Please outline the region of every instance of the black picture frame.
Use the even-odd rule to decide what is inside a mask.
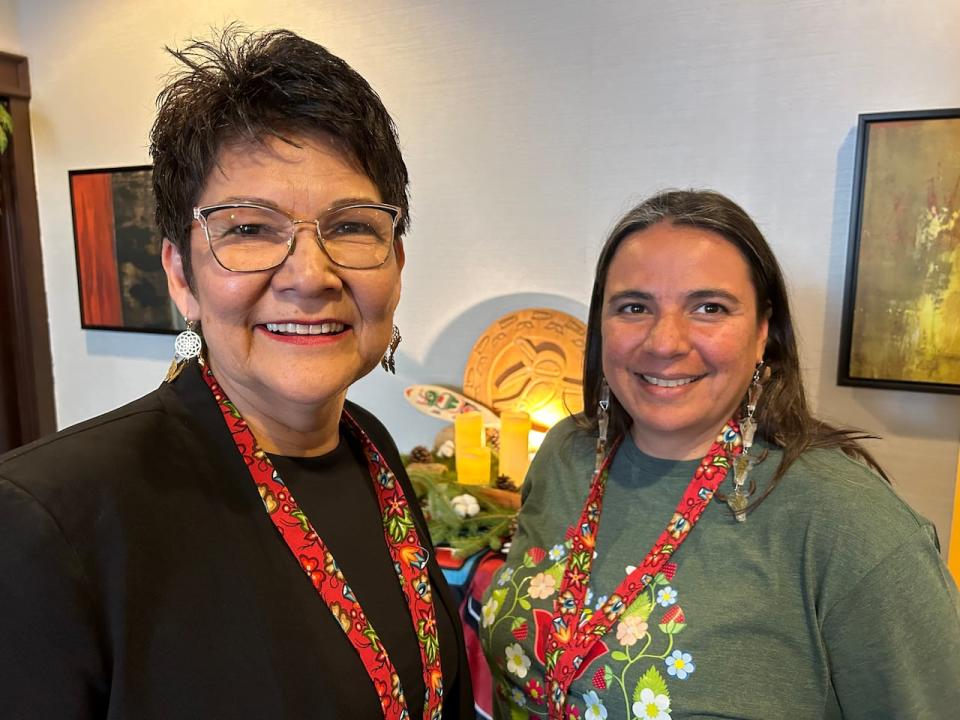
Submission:
[[[859,114],[837,384],[841,385],[939,393],[960,394],[960,196],[960,108]]]
[[[176,334],[186,326],[169,297],[165,275],[161,263],[161,238],[154,219],[155,203],[152,190],[152,165],[73,170],[68,172],[81,320],[81,328],[88,329],[148,333]]]

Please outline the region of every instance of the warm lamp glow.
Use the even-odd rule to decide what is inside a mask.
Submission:
[[[549,429],[558,422],[569,415],[566,409],[559,402],[555,402],[548,405],[540,407],[531,413],[531,419],[534,426]]]
[[[538,451],[547,433],[535,430],[531,430],[529,438],[529,446],[531,453],[531,457]]]

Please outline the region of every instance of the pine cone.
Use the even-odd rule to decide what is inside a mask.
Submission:
[[[422,445],[418,445],[411,450],[410,457],[410,461],[417,463],[430,463],[434,461],[433,455],[429,449]]]
[[[496,482],[496,488],[503,490],[513,491],[515,492],[519,490],[516,484],[506,475],[498,475]]]

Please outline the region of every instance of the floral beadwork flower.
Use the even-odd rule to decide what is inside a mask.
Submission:
[[[606,595],[602,595],[597,598],[594,608],[599,611],[602,606],[607,602],[608,596]]]
[[[486,628],[493,624],[495,620],[497,612],[499,609],[499,603],[494,597],[490,597],[486,603],[482,606],[482,627]]]
[[[542,572],[533,577],[529,586],[529,593],[530,597],[538,599],[545,599],[551,596],[556,590],[556,581],[554,577],[544,572]]]
[[[616,634],[617,639],[624,647],[629,647],[635,644],[638,640],[646,635],[648,631],[648,624],[637,615],[626,617],[620,621],[617,627]]]
[[[519,707],[523,707],[526,702],[526,698],[524,694],[520,689],[516,688],[512,688],[510,692],[513,704]]]
[[[530,658],[525,653],[519,643],[513,643],[505,648],[505,653],[507,660],[507,670],[522,679],[527,675],[531,662]]]
[[[543,705],[545,701],[545,690],[543,684],[534,678],[531,678],[526,685],[526,694],[536,705]]]
[[[660,589],[657,594],[657,603],[663,607],[668,607],[677,602],[677,592],[671,586],[667,586]]]
[[[584,715],[585,720],[606,720],[608,712],[596,691],[590,691],[582,696],[586,707]]]
[[[682,680],[686,679],[689,675],[695,671],[695,665],[692,661],[692,656],[679,650],[674,650],[672,654],[665,659],[668,674]]]
[[[503,586],[507,584],[511,580],[514,573],[514,568],[510,567],[506,567],[501,573],[497,581],[498,586]]]
[[[548,554],[549,558],[553,561],[556,562],[560,560],[565,556],[566,552],[565,546],[562,544],[555,544],[550,550]]]
[[[672,720],[669,713],[670,701],[666,695],[660,694],[656,694],[651,688],[643,688],[640,693],[639,700],[633,704],[632,708],[634,716],[643,720]]]

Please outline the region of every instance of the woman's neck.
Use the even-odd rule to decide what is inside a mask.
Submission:
[[[229,378],[217,375],[217,381],[250,428],[261,449],[267,453],[295,457],[307,457],[325,454],[335,449],[339,442],[339,424],[345,400],[346,391],[324,401],[305,404],[285,401],[267,402],[258,394],[241,385],[235,385]]]

